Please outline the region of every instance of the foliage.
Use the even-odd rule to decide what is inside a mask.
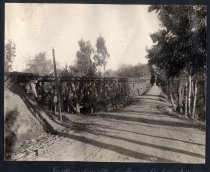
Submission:
[[[108,69],[107,71],[106,69],[105,76],[108,77],[118,77],[118,75],[117,71],[112,69]]]
[[[77,57],[76,62],[76,70],[75,69],[75,68],[71,68],[74,72],[77,70],[78,71],[80,76],[90,75],[94,75],[95,71],[96,71],[96,67],[94,62],[92,62],[91,57],[94,51],[90,43],[90,41],[85,41],[81,39],[78,43],[79,45],[80,50],[76,52],[78,53],[76,55]]]
[[[59,76],[64,77],[70,76],[70,73],[69,68],[66,64],[65,66],[61,71],[59,75]]]
[[[138,64],[133,66],[131,65],[121,65],[117,71],[117,76],[122,77],[141,77],[150,78],[150,70],[147,64],[146,65]]]
[[[195,74],[199,70],[204,70],[206,67],[206,33],[207,29],[206,24],[206,16],[207,10],[205,6],[150,6],[149,11],[154,11],[158,12],[158,16],[161,22],[163,29],[158,32],[151,35],[153,42],[156,43],[152,48],[148,50],[148,55],[149,63],[155,65],[160,68],[165,70],[167,78],[178,76],[182,70],[186,69],[190,73]]]
[[[5,46],[4,49],[5,53],[4,51],[4,68],[5,72],[10,72],[12,69],[12,64],[13,60],[16,55],[16,45],[11,41],[13,40],[8,40],[8,41]]]
[[[100,35],[97,39],[96,47],[97,49],[95,54],[94,57],[93,56],[96,66],[103,66],[104,70],[105,73],[105,68],[107,64],[107,61],[110,56],[108,52],[106,47],[104,38]]]
[[[189,116],[193,117],[195,109],[194,105],[198,105],[196,106],[199,107],[199,102],[200,101],[196,102],[198,96],[199,99],[201,93],[204,93],[204,103],[205,101],[206,94],[205,91],[205,82],[200,82],[205,78],[206,72],[206,66],[207,48],[206,44],[207,22],[207,7],[198,5],[192,6],[161,6],[153,5],[149,7],[149,11],[155,11],[157,14],[161,23],[162,29],[155,33],[151,34],[151,38],[155,44],[149,49],[147,49],[148,55],[147,54],[148,61],[150,66],[156,67],[156,71],[154,72],[157,76],[157,81],[170,96],[171,101],[175,98],[178,107],[183,105],[180,104],[180,100],[186,102],[184,109],[187,109]],[[186,100],[182,97],[186,95]],[[198,92],[196,91],[198,87]],[[200,106],[205,106],[204,104]]]
[[[52,73],[53,71],[53,64],[52,60],[47,59],[46,57],[46,53],[42,52],[38,53],[33,59],[30,59],[27,63],[27,69],[26,67],[25,72],[36,73],[40,75],[48,75]]]

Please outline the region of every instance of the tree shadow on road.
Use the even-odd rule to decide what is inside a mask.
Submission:
[[[94,141],[88,138],[83,136],[84,135],[93,134],[97,136],[107,137],[108,138],[115,139],[132,143],[143,146],[151,147],[152,148],[159,149],[164,151],[168,151],[185,155],[192,156],[204,159],[206,157],[202,155],[197,153],[196,153],[183,150],[154,144],[136,140],[131,139],[124,137],[122,137],[111,131],[103,130],[106,129],[110,129],[110,128],[109,126],[105,125],[100,126],[100,124],[92,123],[75,123],[70,129],[74,131],[77,134],[82,132],[82,136],[74,135],[68,135],[68,133],[62,134],[61,133],[62,136],[81,141],[82,142],[107,149],[112,150],[121,154],[139,159],[142,159],[151,161],[151,157],[155,159],[156,159],[157,162],[171,162],[171,160],[167,160],[159,157],[148,155],[130,150],[127,149],[119,146],[104,143],[96,141]],[[146,136],[161,138],[166,139],[170,139],[170,138],[148,135]],[[170,140],[174,140],[178,141],[176,139],[172,139]],[[64,120],[68,120],[67,118]],[[112,129],[114,130],[116,129],[111,128]]]
[[[174,163],[179,163],[176,161],[174,161],[166,159],[159,157],[146,154],[133,151],[134,150],[129,150],[129,149],[114,145],[106,143],[104,143],[91,139],[88,138],[83,136],[79,136],[71,134],[64,133],[60,135],[62,136],[71,139],[76,140],[82,142],[86,144],[92,145],[97,147],[107,149],[118,153],[124,155],[135,158],[141,160],[146,160],[152,162],[157,162]]]
[[[172,138],[161,136],[159,136],[148,134],[137,132],[123,129],[119,129],[107,126],[106,128],[113,130],[123,131],[126,132],[135,134],[140,135],[151,137],[162,139],[164,139],[168,140],[181,142],[189,144],[201,146],[205,146],[205,144],[204,144],[193,142],[183,140]]]
[[[149,116],[160,117],[166,117],[179,119],[179,117],[175,115],[163,113],[156,112],[152,112],[148,110],[149,111],[144,110],[146,111],[140,110],[125,110],[127,109],[121,111],[129,114],[133,114],[134,113],[138,115],[145,115],[151,117]]]
[[[167,102],[167,96],[165,95],[160,94],[160,95],[146,94],[142,95],[142,96],[155,97],[161,98],[166,100]]]
[[[158,98],[143,96],[145,97],[139,97],[134,99],[137,100],[150,100],[148,101],[152,100],[150,101],[156,101],[158,103],[164,103],[169,104],[167,100],[165,99],[161,99],[157,97]]]
[[[115,114],[110,114],[106,113],[108,114],[102,113],[92,114],[90,115],[98,118],[107,118],[116,120],[129,121],[137,122],[142,123],[153,125],[157,125],[161,126],[159,125],[174,127],[192,128],[196,128],[196,126],[192,124],[184,122],[171,121],[161,120],[148,119],[140,117],[123,116],[122,117],[119,112],[119,115],[115,111]],[[145,112],[144,114],[149,114],[149,112]]]

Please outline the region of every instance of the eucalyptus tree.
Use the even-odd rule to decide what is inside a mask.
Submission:
[[[179,80],[178,95],[179,99],[182,94],[184,88],[185,96],[187,93],[187,99],[185,102],[185,115],[189,115],[190,117],[194,117],[195,113],[196,98],[197,90],[197,80],[201,73],[203,75],[206,71],[206,59],[207,55],[206,50],[206,42],[207,20],[207,6],[160,6],[154,5],[149,7],[149,12],[154,11],[156,12],[161,23],[162,29],[157,32],[152,34],[151,37],[154,43],[156,43],[152,48],[147,50],[148,52],[148,60],[150,65],[156,65],[159,69],[164,70],[165,76],[168,82],[169,90],[173,89],[170,86],[174,79]],[[172,92],[173,91],[169,91],[172,102],[173,101]],[[181,102],[178,100],[178,109],[180,109]],[[185,88],[182,86],[184,81]],[[192,87],[192,80],[193,82],[193,90]]]
[[[97,66],[101,66],[99,67],[103,66],[104,72],[104,74],[105,76],[105,72],[107,71],[105,71],[108,60],[109,56],[110,58],[110,53],[109,55],[107,48],[105,44],[105,39],[100,35],[97,39],[96,46],[96,50],[95,54],[93,58],[94,58],[95,64]]]
[[[90,41],[85,41],[81,39],[78,43],[79,45],[80,50],[78,51],[77,52],[76,57],[77,55],[76,62],[76,68],[79,72],[80,76],[90,75],[94,75],[96,71],[96,68],[94,63],[91,59],[92,54],[93,56],[94,51],[93,47],[91,45]]]

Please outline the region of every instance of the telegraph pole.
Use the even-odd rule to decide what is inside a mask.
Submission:
[[[61,106],[61,102],[60,95],[59,86],[57,74],[56,64],[55,57],[55,52],[53,48],[52,50],[53,59],[54,67],[55,78],[56,84],[57,95],[58,105],[58,110],[60,118],[61,123],[62,121]]]

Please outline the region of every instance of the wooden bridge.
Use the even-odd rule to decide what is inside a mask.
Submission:
[[[55,77],[56,76],[50,75],[41,76],[37,74],[29,73],[12,72],[7,74],[7,78],[12,78],[16,83],[25,86],[30,83],[35,84],[35,90],[37,95],[38,101],[43,104],[48,105],[50,109],[53,109],[54,104],[56,103],[55,96],[60,95],[62,103],[62,110],[70,112],[70,109],[77,109],[76,106],[78,105],[84,109],[88,110],[92,110],[103,109],[108,110],[123,107],[128,104],[132,101],[134,97],[140,95],[139,85],[143,82],[147,82],[150,80],[147,78],[142,79],[138,78],[115,78],[111,77],[107,78],[95,77],[58,77],[59,85],[58,94],[56,90]]]

